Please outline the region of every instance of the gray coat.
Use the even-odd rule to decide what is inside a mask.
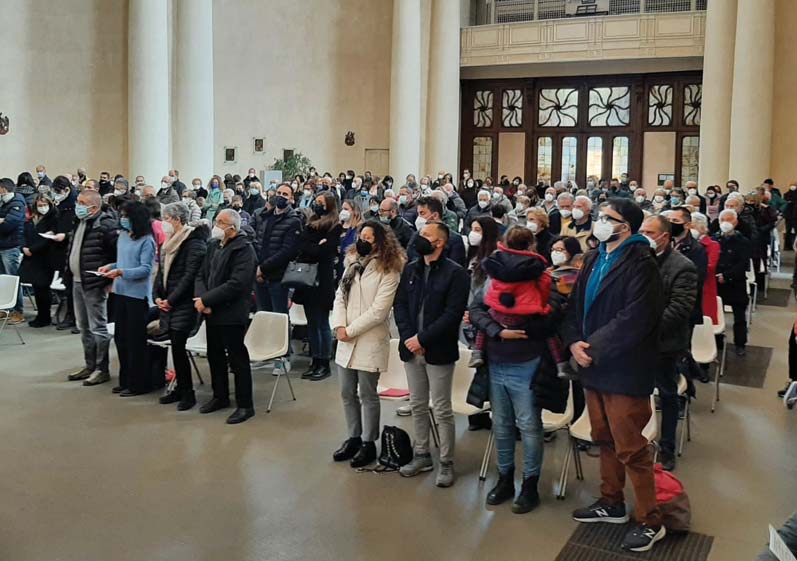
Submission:
[[[659,353],[664,354],[673,354],[688,351],[690,346],[691,328],[691,317],[696,301],[698,290],[698,277],[697,270],[693,262],[679,252],[668,247],[666,251],[657,257],[665,293],[665,305],[660,325],[659,338]]]

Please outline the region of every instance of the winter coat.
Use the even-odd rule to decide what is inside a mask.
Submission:
[[[328,311],[332,309],[337,285],[335,279],[335,261],[338,255],[340,238],[342,227],[339,223],[330,228],[322,230],[306,227],[300,235],[296,260],[300,262],[318,264],[318,286],[313,288],[297,288],[294,292],[293,301],[303,305],[323,309]],[[323,240],[327,240],[322,244],[318,244]]]
[[[293,208],[289,208],[284,212],[277,214],[273,209],[259,214],[255,234],[259,242],[259,250],[257,254],[259,263],[259,270],[266,279],[272,281],[277,281],[281,280],[288,263],[295,259],[298,251],[303,222],[299,214]]]
[[[21,282],[29,283],[35,286],[43,286],[50,287],[55,269],[53,265],[52,254],[58,250],[58,243],[52,240],[44,238],[38,234],[50,232],[56,233],[58,225],[58,214],[53,204],[51,210],[35,224],[32,220],[26,224],[25,246],[31,251],[32,257],[24,256],[20,268]]]
[[[690,346],[692,314],[697,300],[698,276],[695,265],[685,256],[678,251],[668,247],[662,254],[657,257],[664,290],[665,304],[661,319],[659,331],[659,345],[658,349],[660,354],[674,355],[678,353],[686,352]]]
[[[718,297],[716,274],[720,255],[720,244],[709,236],[705,236],[699,241],[705,250],[707,257],[707,265],[705,279],[702,292],[702,305],[703,315],[710,317],[715,325],[718,323],[718,311],[716,298]]]
[[[491,216],[491,207],[489,206],[483,209],[477,204],[471,207],[466,214],[461,233],[464,235],[468,235],[471,229],[472,223],[478,218],[484,216]]]
[[[552,282],[551,276],[545,273],[547,262],[537,253],[509,249],[499,242],[498,250],[482,261],[482,268],[492,280],[490,287],[484,298],[485,304],[503,314],[524,315],[547,315],[550,311],[549,300]]]
[[[160,311],[160,324],[162,332],[176,332],[191,333],[197,322],[197,314],[193,302],[195,280],[203,264],[204,259],[207,252],[209,232],[207,226],[201,225],[194,229],[180,245],[174,258],[169,268],[168,276],[164,284],[164,253],[161,249],[160,263],[154,287],[154,298],[167,300],[172,309],[168,312]]]
[[[567,226],[562,221],[561,234],[563,236],[575,237],[580,243],[582,251],[586,252],[590,250],[589,240],[592,236],[594,222],[591,217],[587,217],[587,222],[579,227],[574,220],[571,220]]]
[[[180,196],[173,186],[169,186],[168,188],[162,189],[157,193],[156,197],[161,204],[164,205],[180,201]]]
[[[18,193],[14,193],[14,197],[8,202],[4,203],[0,203],[0,219],[4,219],[0,224],[0,250],[16,248],[22,248],[24,241],[24,229],[26,210],[26,203],[24,197]]]
[[[467,254],[464,243],[461,236],[455,232],[450,232],[449,238],[444,249],[443,256],[453,261],[463,267],[467,266]],[[420,234],[416,231],[408,244],[407,251],[408,259],[411,261],[420,257],[414,247],[414,240]]]
[[[399,216],[397,216],[390,221],[389,225],[402,247],[406,250],[415,232],[414,227],[405,220]]]
[[[87,271],[97,271],[98,268],[116,261],[118,230],[118,221],[109,213],[101,210],[97,215],[84,219],[86,225],[79,256],[79,268],[81,275],[80,281],[85,291],[105,287],[112,283],[112,279],[87,273]],[[69,264],[69,259],[75,239],[75,233],[73,232],[66,254],[65,275],[71,276],[71,270]],[[79,226],[80,220],[75,224],[75,232]]]
[[[722,298],[723,304],[732,305],[744,305],[748,304],[746,272],[749,268],[752,255],[752,243],[744,236],[735,231],[729,235],[721,235],[717,239],[720,245],[720,257],[717,265],[716,274],[722,274],[724,278],[724,283],[717,282],[718,295]],[[722,309],[717,311],[722,314]]]
[[[205,306],[211,308],[212,313],[206,315],[207,325],[247,325],[251,302],[251,294],[256,272],[257,260],[251,241],[244,233],[240,233],[222,246],[219,240],[211,240],[201,268],[195,282],[195,296],[201,298]]]
[[[346,301],[341,286],[337,290],[330,320],[331,329],[344,326],[351,341],[338,341],[335,361],[340,367],[369,372],[382,372],[387,370],[390,340],[388,317],[399,283],[399,272],[380,272],[374,259],[370,261],[362,273],[355,276]]]
[[[697,295],[690,320],[692,325],[697,325],[702,323],[703,313],[703,287],[705,283],[708,265],[708,261],[705,249],[702,244],[691,235],[691,233],[687,233],[683,240],[676,245],[676,249],[683,255],[689,259],[695,266],[697,274]]]
[[[75,208],[76,198],[76,194],[70,192],[70,195],[56,205],[58,221],[56,233],[65,233],[65,239],[61,242],[56,242],[51,253],[52,263],[54,270],[62,271],[66,264],[67,250],[71,242],[71,238],[76,226]]]
[[[255,211],[265,206],[265,200],[260,194],[254,195],[249,194],[246,198],[243,204],[243,210],[250,214],[250,215],[254,215]]]
[[[399,349],[401,360],[407,362],[415,356],[404,344],[407,340],[417,335],[421,345],[426,351],[424,357],[427,363],[436,365],[451,364],[459,359],[458,339],[459,329],[467,304],[469,294],[470,280],[466,271],[462,266],[443,255],[436,261],[430,264],[428,279],[424,281],[426,265],[424,258],[416,259],[408,264],[403,271],[394,306],[394,315],[400,338]],[[423,305],[423,323],[419,331],[419,316]]]

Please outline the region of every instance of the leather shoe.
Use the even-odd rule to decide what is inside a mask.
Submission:
[[[185,411],[193,408],[196,404],[195,392],[192,390],[182,396],[177,406],[177,411]]]
[[[221,409],[227,408],[231,405],[229,399],[220,399],[215,397],[210,400],[200,407],[200,414],[206,414],[211,413]]]
[[[310,380],[313,381],[320,381],[325,379],[331,376],[331,371],[328,359],[319,360],[319,366],[317,370],[307,378]]]
[[[74,321],[66,321],[61,323],[56,326],[56,330],[61,331],[71,329],[75,327],[76,327],[76,325]]]
[[[75,381],[84,380],[88,378],[92,374],[93,370],[87,368],[83,368],[77,372],[68,375],[68,381]]]
[[[320,367],[319,359],[313,358],[309,367],[308,370],[301,374],[301,379],[311,379],[318,371]]]
[[[343,442],[342,446],[333,453],[333,459],[335,462],[339,462],[351,460],[362,446],[362,441],[360,437],[353,437],[355,438],[350,438]]]
[[[147,392],[140,392],[132,390],[128,388],[127,389],[123,389],[119,394],[120,397],[132,397],[142,395],[143,395]]]
[[[113,394],[119,394],[126,388],[124,388],[120,385],[116,385],[118,386],[114,386],[111,391],[112,391]]]
[[[159,403],[164,405],[168,404],[177,403],[181,398],[180,394],[176,391],[171,391],[164,395],[159,398]]]
[[[255,412],[253,408],[238,408],[227,418],[226,423],[229,424],[239,424],[244,422],[255,415]]]
[[[361,468],[373,463],[377,458],[375,442],[363,442],[361,446],[352,459],[351,458],[350,464],[352,468]]]
[[[104,383],[109,382],[111,378],[108,372],[103,372],[95,371],[90,377],[83,382],[83,386],[88,386],[86,387],[95,386]]]

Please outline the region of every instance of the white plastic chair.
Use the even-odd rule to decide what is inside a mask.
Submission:
[[[389,342],[388,369],[381,373],[377,388],[380,399],[390,401],[403,401],[408,399],[409,391],[406,373],[402,362],[399,355],[399,339],[391,339]],[[400,397],[384,396],[380,394],[388,390],[402,390],[408,393]]]
[[[569,428],[570,443],[566,451],[561,474],[557,499],[561,500],[565,498],[568,477],[572,457],[576,469],[576,476],[579,481],[584,479],[579,449],[577,444],[578,440],[592,443],[591,426],[587,407],[585,406],[583,413]],[[654,397],[650,396],[651,417],[641,432],[650,445],[654,446],[657,438],[659,429]],[[654,454],[654,464],[656,460],[657,450]]]
[[[4,311],[3,317],[0,321],[0,335],[8,324],[11,314],[18,301],[18,296],[20,277],[13,275],[6,275],[0,275],[0,311]],[[12,324],[17,334],[21,344],[26,344],[17,325]]]
[[[752,313],[757,309],[757,300],[758,288],[756,274],[752,260],[750,260],[748,269],[745,273],[747,284],[747,293],[751,298],[751,302],[748,308],[748,321],[747,319],[748,327],[752,322]],[[751,291],[750,287],[752,287],[752,295]]]
[[[719,366],[715,373],[715,390],[712,399],[712,414],[715,410],[716,404],[720,399],[719,388],[719,379],[724,376],[724,371],[726,363],[727,343],[727,338],[725,333],[726,329],[726,323],[722,299],[717,297],[717,312],[718,323],[714,325],[714,335],[722,337],[722,355],[720,359]]]
[[[682,456],[684,447],[685,440],[691,441],[691,398],[688,394],[688,383],[684,375],[680,374],[677,387],[677,395],[681,398],[685,398],[684,417],[681,428],[678,451],[678,456]]]
[[[287,356],[289,352],[289,318],[287,314],[260,311],[255,314],[245,336],[244,343],[249,353],[250,362],[263,362],[278,358]],[[266,412],[270,413],[281,377],[285,376],[288,382],[292,398],[295,402],[296,398],[289,375],[283,368],[277,371],[276,379]]]
[[[293,326],[307,326],[308,323],[303,305],[295,303],[293,303],[289,309],[289,313],[290,323]]]

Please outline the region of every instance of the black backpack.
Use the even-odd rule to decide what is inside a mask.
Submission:
[[[407,432],[398,427],[385,425],[382,432],[381,439],[381,453],[378,459],[382,471],[396,471],[401,467],[409,463],[413,457],[413,450],[410,437]]]

